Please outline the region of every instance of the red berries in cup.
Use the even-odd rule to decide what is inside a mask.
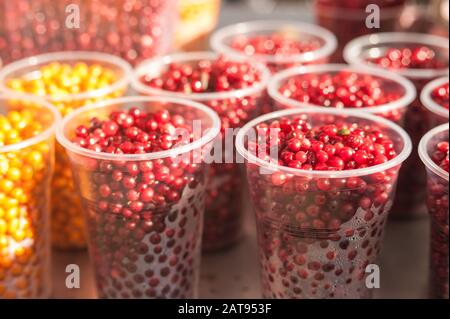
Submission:
[[[222,134],[221,145],[217,146],[223,151],[210,167],[209,174],[209,183],[207,187],[205,222],[203,240],[203,251],[216,251],[233,245],[241,238],[242,222],[242,178],[238,163],[229,160],[234,144],[230,143],[224,147],[225,142],[234,140],[232,129],[240,127],[259,114],[264,101],[264,93],[269,76],[269,71],[262,65],[247,61],[237,61],[211,53],[195,53],[177,54],[159,59],[150,60],[141,64],[137,71],[138,77],[134,84],[137,91],[150,95],[161,95],[181,97],[198,101],[216,111],[221,120]]]
[[[66,148],[85,212],[89,249],[93,262],[99,296],[103,298],[194,298],[200,262],[201,234],[205,201],[206,167],[202,158],[206,144],[212,141],[220,131],[220,119],[203,105],[187,101],[164,98],[130,97],[80,109],[67,117],[57,138]],[[195,119],[202,122],[200,137],[194,131]]]
[[[434,102],[438,104],[442,107],[448,110],[449,108],[449,83],[447,80],[447,82],[436,88],[432,91],[432,98]]]
[[[363,298],[372,296],[365,284],[365,268],[370,264],[374,263],[380,250],[385,224],[393,200],[396,181],[401,164],[411,152],[411,145],[406,133],[392,122],[380,118],[344,110],[310,109],[301,110],[286,110],[261,117],[244,126],[237,138],[237,149],[246,160],[249,188],[256,215],[262,275],[263,296],[267,298]],[[250,134],[252,129],[257,134]]]

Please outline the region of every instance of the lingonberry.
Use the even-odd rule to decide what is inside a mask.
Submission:
[[[435,102],[444,108],[449,109],[449,82],[446,83],[434,89],[431,94],[432,97]]]
[[[247,148],[256,154],[260,152],[268,154],[273,142],[277,142],[278,157],[264,160],[280,165],[280,169],[270,168],[276,171],[269,175],[250,159],[247,165],[250,193],[256,212],[261,259],[263,295],[268,298],[330,298],[368,297],[371,293],[366,289],[364,272],[355,272],[374,261],[378,252],[384,224],[393,200],[394,190],[400,166],[382,169],[378,172],[364,175],[359,173],[349,177],[337,177],[351,175],[348,171],[371,167],[393,160],[403,146],[397,142],[396,135],[377,123],[366,124],[352,123],[344,117],[331,116],[303,114],[297,117],[281,118],[259,124],[255,127],[257,132],[275,131],[271,139],[258,135],[248,141]]]
[[[170,297],[176,291],[179,296],[192,297],[193,282],[192,277],[197,270],[193,260],[198,258],[201,231],[200,214],[203,208],[202,199],[205,179],[203,165],[192,163],[191,158],[180,160],[170,157],[151,160],[97,160],[91,168],[95,170],[83,176],[83,182],[91,185],[89,199],[85,199],[89,208],[88,221],[90,242],[96,267],[99,292],[103,297],[111,297],[115,294],[122,296],[130,290],[135,295],[144,295],[145,291],[140,284],[127,280],[127,276],[131,274],[141,280],[149,267],[156,272],[149,279],[153,288],[152,297]],[[74,130],[74,139],[80,146],[100,153],[119,154],[141,154],[164,151],[176,147],[176,142],[181,141],[176,130],[183,129],[189,133],[184,144],[191,143],[194,139],[191,127],[183,116],[164,110],[151,113],[139,108],[131,108],[127,111],[114,111],[104,120],[92,119],[88,126],[80,126]],[[180,277],[180,283],[172,283],[164,278],[171,273],[177,273]],[[176,267],[168,262],[169,257],[183,258],[183,262],[179,261]],[[164,233],[176,233],[171,245]],[[178,242],[183,248],[176,252],[172,247]],[[80,143],[80,138],[88,143]]]

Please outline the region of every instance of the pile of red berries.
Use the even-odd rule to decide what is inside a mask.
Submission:
[[[334,124],[314,127],[306,120],[302,118],[296,118],[292,120],[284,119],[273,122],[269,127],[265,124],[258,126],[259,131],[267,129],[279,131],[278,141],[279,153],[279,164],[288,167],[306,170],[337,171],[356,169],[382,164],[397,156],[392,140],[380,131],[375,128],[348,123]],[[268,142],[265,151],[269,154],[271,146]]]
[[[215,60],[205,60],[192,63],[171,63],[166,70],[156,77],[149,75],[144,75],[141,79],[142,83],[150,87],[172,92],[178,92],[187,94],[196,93],[214,93],[234,91],[253,87],[261,83],[263,75],[261,70],[246,62],[234,62],[222,57]],[[222,129],[233,128],[239,127],[259,113],[259,102],[262,92],[258,92],[257,96],[242,96],[230,98],[217,98],[202,102],[210,107],[217,112],[221,119],[222,123]]]
[[[202,211],[204,207],[204,169],[189,158],[180,159],[169,157],[151,160],[128,161],[122,160],[95,160],[79,170],[88,170],[79,176],[88,176],[87,187],[82,193],[84,205],[88,209],[87,222],[90,244],[96,271],[99,292],[102,297],[118,298],[145,297],[172,298],[188,298],[193,297],[195,273],[198,267],[197,262],[200,249]],[[149,113],[137,108],[133,108],[127,111],[113,111],[107,120],[92,119],[87,127],[82,125],[76,128],[74,143],[89,150],[113,154],[141,154],[169,150],[191,141],[182,141],[177,135],[177,129],[192,131],[185,117],[165,110]]]
[[[361,108],[378,106],[386,104],[400,99],[404,93],[401,89],[383,79],[367,74],[363,74],[347,71],[340,71],[335,74],[323,73],[325,74],[305,74],[294,76],[288,79],[280,86],[279,91],[285,97],[304,103],[319,106],[341,108]],[[397,122],[401,119],[403,113],[399,111],[394,111],[382,115]]]
[[[437,54],[433,49],[426,46],[419,46],[411,48],[407,47],[403,48],[389,48],[384,55],[376,58],[370,59],[369,62],[377,64],[384,68],[393,69],[438,69],[445,68],[446,64],[439,58]]]
[[[449,248],[448,244],[449,228],[448,221],[449,199],[449,186],[448,181],[434,174],[429,174],[428,181],[428,197],[427,201],[429,212],[431,216],[431,258],[430,262],[431,272],[431,296],[434,298],[441,298],[448,299],[449,295],[449,268],[448,259]],[[431,159],[444,170],[447,172],[449,171],[449,145],[448,141],[441,141],[436,145],[434,150],[430,154]]]
[[[239,36],[233,39],[231,46],[234,49],[242,52],[249,56],[258,55],[285,56],[297,55],[317,50],[321,48],[323,45],[319,39],[305,40],[292,39],[282,34],[273,34],[269,35],[259,35],[251,37],[245,36]]]
[[[336,177],[310,177],[306,175],[276,171],[271,174],[262,171],[258,165],[249,163],[247,167],[251,197],[256,211],[261,258],[263,290],[264,296],[270,298],[348,298],[371,295],[365,286],[365,267],[376,260],[380,247],[383,230],[393,198],[399,167],[389,169],[366,175],[342,178]],[[257,126],[258,139],[249,143],[248,148],[264,160],[271,161],[283,166],[313,171],[338,171],[358,169],[384,163],[397,156],[396,145],[386,133],[376,127],[331,119],[322,125],[312,125],[306,117],[285,118]],[[279,159],[270,158],[270,152],[274,143],[278,148]]]
[[[447,109],[449,109],[449,81],[441,86],[438,87],[433,90],[431,94],[433,100],[438,104],[443,107]]]

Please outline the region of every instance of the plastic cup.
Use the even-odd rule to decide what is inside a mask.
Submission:
[[[280,92],[280,88],[291,78],[298,78],[308,80],[309,77],[314,76],[329,75],[333,76],[341,72],[347,72],[361,76],[369,76],[380,83],[380,85],[385,94],[395,94],[401,96],[397,100],[381,105],[369,107],[365,106],[353,109],[365,112],[383,117],[401,125],[404,125],[404,117],[409,107],[416,97],[416,91],[413,83],[401,76],[386,71],[380,70],[360,69],[362,68],[341,64],[328,64],[324,65],[315,65],[288,69],[274,76],[269,84],[268,91],[273,102],[272,104],[276,110],[296,108],[327,107],[322,105],[316,105],[305,102],[301,102],[285,96]]]
[[[39,76],[41,68],[54,62],[74,65],[79,62],[85,62],[88,66],[97,65],[109,69],[116,75],[116,81],[111,85],[97,90],[82,92],[78,94],[58,94],[43,96],[47,101],[55,106],[63,116],[84,105],[121,96],[125,93],[128,87],[132,70],[130,65],[126,61],[111,55],[93,52],[76,52],[62,52],[46,54],[28,58],[12,63],[0,70],[0,91],[11,93],[16,92],[7,86],[7,82],[12,79],[25,78],[31,79]],[[81,249],[86,248],[85,235],[80,202],[75,192],[73,181],[68,160],[63,147],[56,145],[56,160],[55,171],[52,186],[52,238],[53,246],[59,249]]]
[[[431,219],[430,261],[430,297],[448,299],[449,297],[449,213],[448,209],[449,205],[449,173],[440,167],[431,159],[430,155],[433,151],[437,143],[444,141],[449,141],[449,125],[448,123],[435,128],[425,135],[421,141],[419,147],[419,155],[426,167],[427,175],[427,199],[428,209]]]
[[[398,25],[402,13],[405,7],[405,0],[398,0],[386,2],[378,0],[372,1],[352,1],[346,5],[341,3],[341,1],[314,0],[314,10],[317,21],[319,25],[332,31],[338,39],[338,48],[332,58],[332,62],[343,62],[342,52],[346,44],[357,37],[364,35],[373,33],[394,31]],[[376,5],[379,10],[379,28],[371,28],[367,25],[367,21],[371,22],[374,19],[369,17],[373,11],[367,12],[366,9],[369,4]]]
[[[263,65],[255,64],[253,65],[262,72],[262,81],[253,87],[225,92],[211,93],[201,93],[187,94],[162,90],[149,87],[141,82],[141,76],[148,75],[156,78],[173,63],[194,64],[205,60],[212,61],[220,58],[218,54],[206,52],[195,52],[172,55],[145,61],[137,67],[132,85],[135,90],[141,94],[152,96],[159,95],[188,99],[203,103],[218,113],[222,123],[222,136],[216,141],[221,149],[225,141],[234,141],[234,131],[225,129],[241,127],[250,120],[256,117],[261,113],[261,109],[266,106],[265,91],[270,76],[269,72]],[[230,247],[241,239],[242,235],[243,218],[242,191],[243,177],[241,173],[241,165],[234,162],[234,144],[230,143],[232,147],[223,149],[221,159],[212,163],[209,174],[209,183],[207,188],[205,222],[203,241],[203,250],[209,252],[216,251]],[[237,118],[231,119],[230,114],[242,113],[246,115],[239,118],[239,122],[232,122]]]
[[[320,64],[327,63],[330,57],[337,47],[337,38],[329,31],[316,25],[292,21],[272,21],[257,21],[241,23],[225,27],[215,32],[211,39],[211,46],[213,50],[228,57],[235,59],[249,59],[256,60],[267,65],[270,70],[274,73],[294,66],[312,64]],[[275,34],[284,36],[290,39],[305,41],[303,40],[319,41],[323,45],[317,50],[300,54],[285,56],[264,55],[260,54],[250,56],[242,52],[231,47],[232,41],[239,37],[251,37],[263,35],[275,35]]]
[[[39,128],[40,133],[16,143],[0,146],[0,299],[19,298],[50,298],[51,281],[50,244],[49,230],[50,212],[50,184],[53,172],[54,156],[54,134],[56,125],[60,118],[56,109],[45,101],[34,98],[10,94],[0,94],[0,116],[11,116],[11,112],[15,111],[28,114]],[[2,134],[8,133],[4,129],[2,120]]]
[[[427,84],[422,91],[421,96],[421,102],[423,106],[427,109],[430,115],[429,117],[430,121],[429,125],[431,128],[445,123],[449,121],[449,110],[444,107],[440,105],[434,100],[432,96],[432,92],[437,88],[445,84],[445,83],[449,83],[449,76],[445,77],[441,77]]]
[[[367,60],[381,56],[388,48],[396,48],[426,46],[435,51],[439,58],[447,62],[446,67],[441,69],[397,69],[392,71],[409,79],[415,84],[419,97],[423,89],[426,84],[435,79],[444,76],[448,74],[449,47],[448,38],[432,35],[416,33],[381,33],[360,37],[350,42],[346,47],[344,51],[344,58],[347,63],[362,67],[365,66],[376,69],[383,69],[382,67],[374,64],[368,63]],[[406,218],[419,217],[423,216],[425,197],[425,186],[426,176],[423,170],[418,171],[417,168],[422,165],[421,161],[417,153],[413,153],[409,160],[405,164],[399,182],[399,193],[394,207],[392,216],[399,218]],[[417,148],[422,137],[430,128],[429,126],[431,113],[422,105],[418,97],[406,113],[406,129],[413,142],[413,146]],[[416,194],[412,199],[409,194]]]
[[[384,229],[393,200],[398,172],[403,162],[409,155],[412,149],[409,137],[400,127],[390,121],[370,114],[349,110],[309,108],[278,111],[258,118],[250,122],[239,131],[235,145],[239,153],[245,159],[250,193],[256,215],[263,295],[266,298],[366,298],[371,297],[373,291],[366,286],[366,269],[374,269],[382,244]],[[256,140],[255,126],[262,123],[270,123],[281,118],[293,118],[301,115],[307,117],[313,126],[331,124],[342,121],[373,125],[385,132],[394,142],[399,156],[381,165],[361,169],[342,171],[309,171],[283,167],[263,160],[261,154],[256,155],[247,146]],[[324,218],[327,222],[317,223],[318,218]]]
[[[82,201],[88,236],[88,247],[94,267],[99,297],[104,298],[193,298],[196,294],[199,272],[207,165],[200,161],[193,161],[219,133],[220,121],[216,114],[202,104],[180,99],[161,97],[127,97],[91,105],[80,109],[67,116],[57,130],[58,141],[65,147],[71,164],[78,193]],[[201,121],[201,135],[196,135],[192,143],[165,151],[143,154],[123,155],[94,152],[74,145],[71,140],[74,136],[75,129],[80,125],[87,125],[93,117],[104,120],[114,111],[125,110],[136,106],[149,113],[164,109],[171,113],[184,116],[187,124],[195,130],[196,121]],[[103,197],[99,190],[103,184],[118,188],[118,192],[126,192],[124,183],[116,182],[114,172],[120,172],[123,178],[133,177],[137,183],[144,182],[145,168],[150,168],[156,176],[165,171],[161,167],[170,168],[170,173],[185,179],[189,182],[178,193],[173,202],[164,198],[163,191],[164,185],[168,186],[161,176],[154,185],[154,200],[145,204],[140,212],[129,214],[133,204],[113,196]],[[131,175],[127,167],[132,164],[136,164],[142,168],[137,175]]]
[[[134,65],[144,59],[167,53],[172,47],[177,19],[176,10],[177,0],[165,0],[161,1],[149,0],[114,0],[102,1],[80,0],[18,0],[14,1],[1,1],[0,6],[0,65],[9,63],[27,57],[49,52],[81,50],[108,53],[121,57]]]

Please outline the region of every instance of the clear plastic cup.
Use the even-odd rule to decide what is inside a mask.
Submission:
[[[449,297],[449,201],[449,173],[440,167],[431,159],[430,155],[433,151],[437,143],[444,141],[449,141],[449,125],[448,123],[435,128],[425,135],[421,141],[419,147],[419,155],[426,167],[427,175],[427,200],[428,208],[431,219],[430,263],[430,297],[448,299]]]
[[[256,21],[241,23],[225,27],[215,32],[211,39],[211,46],[213,50],[228,57],[235,59],[247,59],[256,60],[267,65],[270,70],[274,73],[298,65],[319,64],[327,63],[337,46],[337,38],[329,31],[316,25],[294,21],[270,21]],[[253,37],[262,35],[281,35],[293,40],[308,41],[319,41],[322,45],[319,49],[301,54],[291,55],[280,55],[280,56],[256,54],[250,56],[243,52],[232,48],[232,41],[239,37]]]
[[[392,71],[409,79],[415,84],[419,97],[426,84],[435,79],[444,76],[448,74],[449,49],[448,38],[432,35],[416,33],[381,33],[361,37],[353,40],[348,44],[344,50],[344,58],[347,63],[362,67],[365,66],[375,69],[383,69],[383,67],[370,63],[366,60],[382,56],[384,52],[390,48],[396,48],[426,46],[434,50],[439,58],[446,62],[446,67],[439,69],[396,69]],[[422,165],[420,158],[417,153],[413,153],[409,160],[405,164],[399,182],[399,191],[392,215],[399,218],[408,218],[424,216],[423,211],[423,205],[425,198],[425,183],[426,179],[425,172],[416,170]],[[422,137],[430,129],[429,125],[431,113],[422,105],[418,97],[406,113],[406,129],[413,142],[413,146],[417,148]],[[409,194],[416,194],[412,199]]]
[[[395,31],[399,23],[400,16],[405,8],[405,0],[385,1],[381,0],[363,1],[354,0],[343,3],[345,1],[325,0],[314,0],[314,9],[316,20],[320,26],[332,30],[338,39],[338,48],[332,58],[332,62],[343,62],[342,52],[346,44],[355,38],[364,35],[374,33]],[[378,28],[369,28],[367,21],[372,22],[372,18],[368,19],[373,11],[367,12],[366,9],[369,4],[377,6],[380,12],[379,15],[380,20]]]
[[[0,94],[1,134],[10,134],[14,129],[17,134],[18,127],[6,129],[4,116],[15,117],[20,113],[21,119],[14,122],[18,125],[31,120],[36,130],[30,137],[19,142],[0,146],[0,299],[19,298],[49,298],[51,291],[51,275],[50,250],[51,246],[49,233],[50,225],[50,185],[53,172],[54,156],[54,136],[56,125],[60,120],[60,116],[55,108],[43,100],[12,94]]]
[[[94,267],[99,297],[104,298],[193,298],[196,294],[199,272],[207,166],[201,161],[194,161],[216,136],[220,130],[220,121],[216,114],[204,105],[186,100],[163,97],[128,97],[97,103],[80,109],[67,116],[57,130],[57,139],[66,149],[74,176],[77,192],[82,201],[88,236],[88,247]],[[127,110],[135,106],[147,112],[154,112],[165,109],[173,115],[185,116],[186,123],[196,130],[195,121],[201,121],[201,131],[197,131],[194,142],[165,151],[142,154],[127,154],[123,155],[95,152],[77,146],[71,142],[79,125],[89,125],[89,120],[94,117],[104,121],[114,111]],[[156,179],[156,183],[147,185],[154,185],[154,199],[144,204],[139,212],[133,210],[132,203],[112,195],[105,197],[100,191],[102,184],[124,193],[130,188],[123,183],[126,177],[134,178],[136,184],[147,183],[145,175],[151,169]],[[168,201],[163,189],[169,175],[181,177],[187,182],[182,188],[176,191],[176,196]],[[139,165],[139,173],[131,175],[128,167],[135,164]],[[122,179],[117,183],[117,173]],[[135,213],[129,214],[132,209]]]
[[[360,69],[362,68],[341,64],[326,64],[324,65],[315,65],[288,69],[274,76],[269,84],[268,91],[273,103],[275,109],[305,108],[312,107],[327,107],[323,105],[315,105],[310,103],[298,101],[292,98],[288,98],[281,93],[280,89],[289,79],[296,78],[308,80],[312,76],[328,75],[333,76],[342,72],[346,72],[360,76],[369,76],[380,83],[382,89],[386,95],[393,94],[400,96],[396,100],[377,106],[363,106],[359,108],[353,108],[353,109],[362,111],[383,117],[401,125],[404,125],[404,117],[409,107],[416,97],[416,91],[412,82],[401,76],[386,71],[380,70]]]
[[[435,80],[427,84],[422,91],[421,96],[421,102],[424,107],[429,111],[430,115],[429,117],[430,121],[429,125],[431,128],[445,123],[449,121],[449,110],[444,107],[438,103],[433,99],[432,92],[436,89],[449,82],[449,78],[448,76],[442,77]]]
[[[144,59],[167,53],[172,48],[177,20],[176,0],[106,0],[102,1],[80,0],[17,0],[13,1],[0,1],[0,59],[5,64],[27,57],[49,52],[81,50],[108,53],[121,57],[134,65]]]
[[[9,87],[7,83],[14,79],[37,79],[41,74],[42,67],[55,63],[74,65],[78,62],[82,62],[89,66],[98,65],[113,72],[116,78],[112,84],[96,90],[87,91],[76,94],[56,94],[41,96],[58,109],[63,117],[80,107],[98,101],[107,100],[124,95],[128,87],[132,71],[131,66],[125,61],[120,58],[107,54],[92,52],[77,52],[71,51],[46,54],[28,58],[12,63],[0,70],[0,92],[17,93],[14,89]],[[73,181],[68,160],[63,147],[56,144],[56,159],[55,172],[52,184],[52,238],[53,246],[60,249],[81,249],[86,248],[85,235],[80,202],[75,192]],[[19,92],[25,94],[33,94],[31,93]]]
[[[370,114],[351,110],[309,108],[278,111],[258,118],[250,122],[239,131],[235,145],[239,153],[245,159],[250,193],[256,215],[263,295],[266,298],[364,298],[371,297],[373,291],[366,286],[367,266],[375,264],[381,248],[384,229],[394,197],[398,172],[404,160],[410,155],[412,148],[410,139],[404,130],[390,121]],[[385,132],[394,142],[399,155],[386,163],[362,169],[339,171],[308,171],[281,166],[265,161],[260,153],[257,157],[247,146],[256,140],[255,128],[258,124],[267,123],[283,118],[293,118],[301,115],[307,117],[312,125],[334,124],[338,121],[352,122],[373,125]]]
[[[261,110],[266,106],[265,90],[270,76],[269,71],[261,64],[253,64],[262,73],[262,81],[253,87],[233,91],[213,93],[200,93],[188,94],[161,90],[147,86],[141,80],[142,76],[149,75],[156,78],[173,63],[194,64],[204,60],[213,61],[219,58],[218,54],[207,52],[196,52],[171,55],[146,61],[137,67],[132,85],[135,90],[141,94],[152,96],[168,96],[193,100],[204,104],[217,112],[222,122],[222,133],[221,138],[217,140],[218,145],[224,145],[224,141],[233,141],[235,132],[226,129],[242,127],[245,123],[261,114]],[[230,247],[241,239],[242,235],[243,218],[242,191],[241,186],[243,182],[240,165],[234,162],[234,149],[233,145],[229,148],[223,149],[221,161],[215,161],[211,166],[209,174],[209,183],[207,188],[205,222],[203,242],[203,250],[209,252],[215,251]],[[245,115],[240,117],[231,117],[238,112]]]

